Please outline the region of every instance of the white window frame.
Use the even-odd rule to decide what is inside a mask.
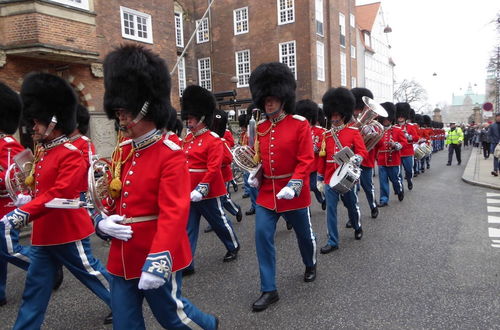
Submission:
[[[235,52],[236,73],[237,79],[238,77],[237,87],[249,87],[249,79],[251,72],[251,66],[250,49]],[[244,59],[245,54],[247,54],[247,60]],[[240,61],[240,54],[243,59],[244,60]]]
[[[202,24],[198,30],[197,31],[197,44],[208,42],[209,42],[210,37],[209,36],[209,24],[208,17],[206,17],[202,20],[196,20],[196,26],[198,27],[199,24]],[[207,36],[204,39],[203,36]]]
[[[81,0],[81,2],[79,3],[75,1],[69,0],[52,0],[50,1],[55,2],[73,7],[74,7],[86,10],[90,10],[89,4],[89,0]]]
[[[210,91],[212,90],[211,69],[211,62],[210,57],[208,57],[204,58],[198,59],[198,77],[199,85],[204,88]]]
[[[238,35],[248,33],[249,31],[249,22],[248,7],[242,7],[244,8],[240,8],[233,10],[234,33],[234,35]],[[241,27],[241,31],[237,31],[239,27]],[[241,17],[246,16],[245,19]],[[240,17],[238,18],[238,13]],[[246,29],[244,28],[245,26],[246,24]]]
[[[131,9],[126,7],[120,6],[120,17],[122,37],[126,39],[130,39],[151,44],[153,43],[153,39],[152,22],[151,15]],[[139,17],[146,20],[146,28],[147,38],[137,36],[137,18]],[[128,34],[126,32],[126,28],[124,22],[124,15],[125,13],[134,17],[134,28],[133,26],[134,35]]]
[[[317,65],[317,80],[321,81],[325,81],[325,64],[324,57],[325,59],[324,52],[324,46],[323,42],[319,41],[316,41],[316,45]]]
[[[278,25],[282,25],[287,24],[294,23],[295,19],[295,5],[294,7],[295,0],[277,0],[277,17]],[[283,13],[285,17],[284,21],[281,18],[281,14]],[[289,16],[290,12],[291,14],[291,19]],[[281,8],[282,6],[283,4],[283,9]]]
[[[316,30],[316,34],[321,35],[319,36],[324,36],[324,17],[323,4],[323,0],[315,0],[315,10]],[[321,30],[320,32],[318,28],[320,26],[321,26]]]
[[[177,12],[174,12],[175,35],[176,39],[176,46],[179,47],[184,47],[184,43],[183,24],[183,13],[181,12],[175,11]]]
[[[352,45],[350,47],[350,56],[352,59],[356,59],[356,47]]]
[[[185,89],[187,84],[186,83],[186,76],[185,63],[185,59],[183,56],[179,61],[178,67],[177,68],[178,74],[179,96],[182,96],[183,92]]]
[[[353,28],[355,28],[355,15],[351,13],[350,14],[350,26]]]
[[[291,70],[294,75],[295,79],[297,79],[297,53],[296,42],[294,39],[293,41],[283,42],[284,43],[279,43],[279,61],[282,63],[286,64]],[[290,48],[293,48],[293,52],[291,55],[290,52]],[[284,51],[286,47],[286,54]],[[289,47],[292,46],[294,47]]]
[[[351,77],[351,88],[356,88],[357,86],[357,82],[356,77]]]
[[[345,16],[343,13],[339,12],[339,43],[341,47],[345,48],[346,46],[346,25]],[[342,36],[343,38],[343,44],[342,41]]]
[[[340,54],[340,70],[341,82],[341,86],[347,87],[347,63],[346,56],[345,52],[341,51]]]

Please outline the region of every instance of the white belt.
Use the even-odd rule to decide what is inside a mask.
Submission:
[[[192,168],[194,169],[189,169],[189,172],[199,173],[206,172],[209,170],[207,169],[200,169]]]
[[[326,163],[335,163],[335,161],[333,160],[326,160]]]
[[[149,216],[145,216],[133,217],[126,218],[120,223],[123,224],[129,224],[143,222],[150,221],[158,219],[158,215],[147,215]]]

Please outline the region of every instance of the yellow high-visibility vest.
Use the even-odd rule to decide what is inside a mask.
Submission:
[[[450,130],[449,130],[446,138],[446,142],[445,142],[447,145],[452,144],[460,144],[462,143],[464,139],[464,135],[461,129],[462,128],[457,127],[456,128],[454,131]]]

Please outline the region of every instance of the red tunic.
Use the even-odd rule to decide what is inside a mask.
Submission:
[[[71,142],[74,146],[82,152],[83,157],[86,162],[87,166],[87,171],[89,167],[90,166],[89,151],[89,146],[93,156],[94,154],[95,156],[95,147],[91,140],[87,137],[82,135],[75,140]],[[86,180],[85,179],[84,186],[82,186],[81,191],[84,192],[88,190],[88,181]]]
[[[330,130],[325,132],[323,138],[327,147],[325,149],[326,153],[325,157],[321,157],[321,161],[319,165],[318,172],[324,178],[324,182],[326,183],[330,182],[332,175],[339,166],[333,159],[333,155],[340,150],[336,143],[332,135],[332,130]],[[350,127],[345,127],[336,133],[341,143],[342,147],[349,147],[356,154],[364,158],[369,157],[363,139],[357,128],[348,126]]]
[[[323,127],[319,126],[312,126],[311,128],[313,145],[314,155],[315,159],[311,172],[316,172],[318,168],[318,165],[320,161],[319,152],[321,148],[322,137],[325,130]]]
[[[228,194],[227,193],[221,171],[221,167],[224,153],[223,149],[224,147],[222,140],[213,132],[207,131],[195,137],[190,132],[184,139],[183,144],[183,148],[186,157],[191,179],[191,191],[196,189],[202,187],[202,194],[204,199],[213,198]],[[208,189],[208,193],[203,193],[204,189]]]
[[[130,279],[139,278],[148,255],[164,255],[169,254],[172,262],[172,271],[176,271],[184,268],[190,264],[192,256],[186,229],[190,203],[190,191],[189,176],[184,154],[179,147],[170,141],[165,142],[164,137],[154,143],[133,152],[133,156],[122,166],[121,177],[123,187],[117,205],[116,213],[128,217],[135,217],[157,215],[157,220],[148,221],[129,224],[133,231],[132,238],[126,242],[118,239],[112,239],[107,268],[110,273]],[[123,147],[122,159],[126,159],[131,149],[131,143]]]
[[[309,177],[314,157],[311,135],[310,125],[303,117],[295,115],[286,115],[283,119],[274,124],[267,120],[259,122],[257,130],[257,138],[259,142],[260,155],[262,163],[263,176],[256,203],[268,209],[283,212],[310,206]],[[302,182],[302,188],[296,197],[290,200],[282,199],[277,199],[276,194],[290,182]]]
[[[224,144],[223,151],[224,154],[223,157],[221,168],[224,183],[232,180],[233,179],[233,175],[231,167],[231,165],[233,158],[228,141],[227,142],[224,138],[220,140],[222,140]]]
[[[226,129],[226,130],[223,137],[222,137],[227,143],[230,149],[234,147],[235,145],[235,143],[233,135],[230,131]]]
[[[82,154],[77,148],[70,143],[65,143],[50,147],[46,147],[42,154],[40,159],[35,165],[35,182],[34,197],[32,201],[19,208],[21,211],[29,213],[28,221],[33,221],[32,236],[32,245],[39,246],[58,245],[77,241],[87,237],[94,233],[93,223],[85,209],[61,209],[47,208],[44,204],[55,198],[75,199],[80,197],[81,187],[86,185],[87,175],[87,162],[83,159]]]
[[[392,126],[393,127],[386,129],[382,138],[377,144],[374,149],[376,149],[378,153],[377,162],[379,166],[401,166],[401,159],[400,150],[391,150],[388,144],[390,142],[397,142],[403,145],[407,141],[405,136],[402,130],[398,127]]]
[[[6,190],[5,181],[5,175],[9,165],[13,163],[13,159],[15,155],[24,150],[24,148],[17,142],[13,136],[0,134],[0,218],[6,214],[15,209],[15,207],[6,205],[12,202]],[[9,152],[10,154],[10,164],[9,161]]]
[[[239,141],[238,141],[241,146],[248,145],[248,135],[246,131],[242,131],[240,134],[239,139]]]
[[[406,139],[402,149],[400,151],[400,155],[401,157],[412,156],[414,155],[413,142],[417,142],[419,138],[419,135],[415,126],[410,124],[405,124],[403,125],[396,125],[396,127],[398,127],[402,130],[404,135],[405,130],[409,135],[413,136],[412,137],[412,142],[409,143]]]

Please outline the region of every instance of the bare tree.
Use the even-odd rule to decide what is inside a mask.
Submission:
[[[495,50],[493,51],[488,64],[487,69],[488,74],[488,78],[487,82],[489,86],[487,87],[488,93],[487,98],[494,101],[494,108],[496,112],[500,112],[500,47],[497,46]],[[497,33],[497,38],[500,42],[500,12],[496,17],[495,21]]]
[[[410,104],[415,103],[424,103],[427,99],[427,92],[417,81],[404,79],[401,83],[396,83],[396,88],[394,94],[394,99],[398,102],[406,102]]]

